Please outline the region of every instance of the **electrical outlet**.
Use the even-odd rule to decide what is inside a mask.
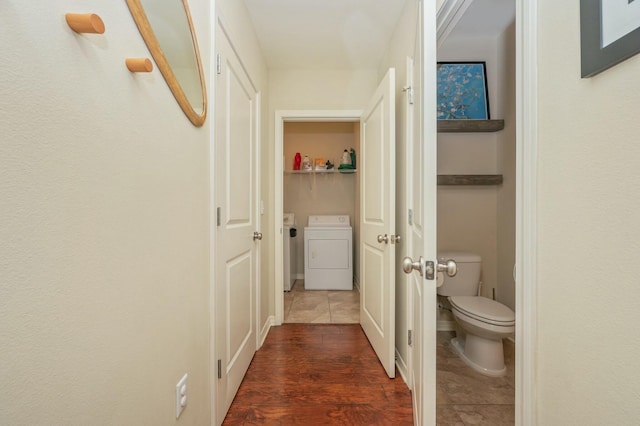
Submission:
[[[180,416],[185,407],[187,403],[187,379],[188,377],[186,373],[176,385],[176,419]]]

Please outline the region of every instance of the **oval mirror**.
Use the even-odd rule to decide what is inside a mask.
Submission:
[[[198,46],[190,14],[186,0],[126,0],[127,4],[141,34],[160,71],[178,103],[190,121],[196,126],[201,127],[206,119],[207,108],[205,83]]]

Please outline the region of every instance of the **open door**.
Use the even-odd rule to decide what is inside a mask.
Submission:
[[[403,269],[410,275],[409,284],[413,302],[412,311],[413,341],[411,347],[411,375],[414,411],[414,424],[419,425],[436,425],[436,311],[437,301],[435,273],[437,262],[436,232],[437,222],[437,162],[436,81],[435,2],[431,0],[420,0],[419,5],[419,17],[413,61],[409,61],[408,79],[414,99],[408,110],[412,121],[410,138],[407,151],[408,158],[406,171],[408,215],[407,253],[410,257],[403,259]],[[431,266],[427,268],[428,261]]]
[[[360,290],[361,295],[360,308],[360,319],[361,325],[389,377],[395,377],[395,211],[395,71],[392,67],[387,73],[375,92],[361,118],[361,160],[359,165],[361,193],[360,210]]]
[[[215,172],[216,214],[217,218],[216,237],[215,289],[216,311],[216,361],[217,371],[212,372],[213,378],[217,377],[217,424],[222,422],[246,372],[256,349],[256,305],[258,250],[261,235],[258,231],[257,156],[257,114],[258,96],[229,42],[222,31],[218,31],[217,39],[220,58],[220,71],[216,77]]]

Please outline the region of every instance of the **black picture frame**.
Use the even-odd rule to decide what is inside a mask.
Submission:
[[[455,61],[453,62],[437,62],[437,120],[463,119],[472,120],[490,120],[489,95],[487,80],[486,61]]]
[[[586,78],[591,77],[623,61],[640,52],[640,27],[619,38],[603,48],[602,45],[603,28],[602,21],[602,4],[608,0],[580,0],[580,27],[581,49],[581,77]],[[629,3],[636,1],[640,0],[631,0]]]

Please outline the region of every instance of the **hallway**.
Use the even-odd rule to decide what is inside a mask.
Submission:
[[[258,424],[281,425],[413,425],[411,394],[402,378],[388,379],[367,339],[359,325],[336,325],[286,324],[271,329],[262,348],[256,353],[223,424],[228,425]]]

